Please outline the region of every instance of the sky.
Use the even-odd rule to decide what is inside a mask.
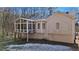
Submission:
[[[56,11],[64,12],[73,10],[77,10],[79,8],[77,7],[57,7]],[[31,10],[29,9],[35,9],[37,11],[35,12],[40,12],[39,9],[38,7],[33,7],[27,8],[26,6],[26,10],[29,11]],[[46,8],[48,7],[42,9],[42,8],[40,9],[43,11],[40,11],[43,12],[47,10]],[[18,8],[19,7],[15,8],[18,9]],[[22,6],[22,8],[23,8],[23,7]],[[17,10],[17,12],[18,12],[18,11]]]
[[[77,7],[60,7],[56,10],[63,12],[74,10],[77,10],[79,8]]]

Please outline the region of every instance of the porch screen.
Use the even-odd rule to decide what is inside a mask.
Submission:
[[[27,32],[27,25],[25,24],[21,24],[21,32]]]

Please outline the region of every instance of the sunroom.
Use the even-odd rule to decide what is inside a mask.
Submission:
[[[35,31],[35,22],[32,20],[23,18],[19,18],[15,21],[14,25],[15,29],[15,32],[20,33],[34,33]]]

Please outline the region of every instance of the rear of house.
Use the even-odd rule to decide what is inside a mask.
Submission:
[[[41,19],[35,20],[22,18],[18,18],[15,22],[14,24],[15,26],[14,25],[15,29],[16,37],[19,38],[17,37],[23,38],[27,38],[28,36],[28,39],[46,39],[52,41],[64,42],[69,43],[74,43],[75,33],[75,19],[73,15],[69,13],[68,14],[64,13],[57,13],[53,14],[52,16],[50,16],[46,19]]]

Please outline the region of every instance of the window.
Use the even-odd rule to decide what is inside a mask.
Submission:
[[[42,25],[43,25],[43,29],[47,28],[46,27],[44,22]]]
[[[20,29],[20,24],[16,24],[16,29]]]
[[[25,24],[21,24],[21,29],[23,29],[23,25]]]
[[[35,29],[35,23],[33,23],[33,29]]]
[[[32,24],[28,24],[28,29],[32,29]]]
[[[20,24],[16,24],[16,32],[20,32]]]
[[[21,32],[23,32],[23,24],[21,24]]]
[[[26,24],[21,24],[21,32],[26,32],[27,27]]]
[[[24,24],[24,29],[27,29],[27,24]]]
[[[56,29],[59,29],[60,25],[59,23],[56,23]]]
[[[38,29],[40,29],[40,23],[38,23]]]

